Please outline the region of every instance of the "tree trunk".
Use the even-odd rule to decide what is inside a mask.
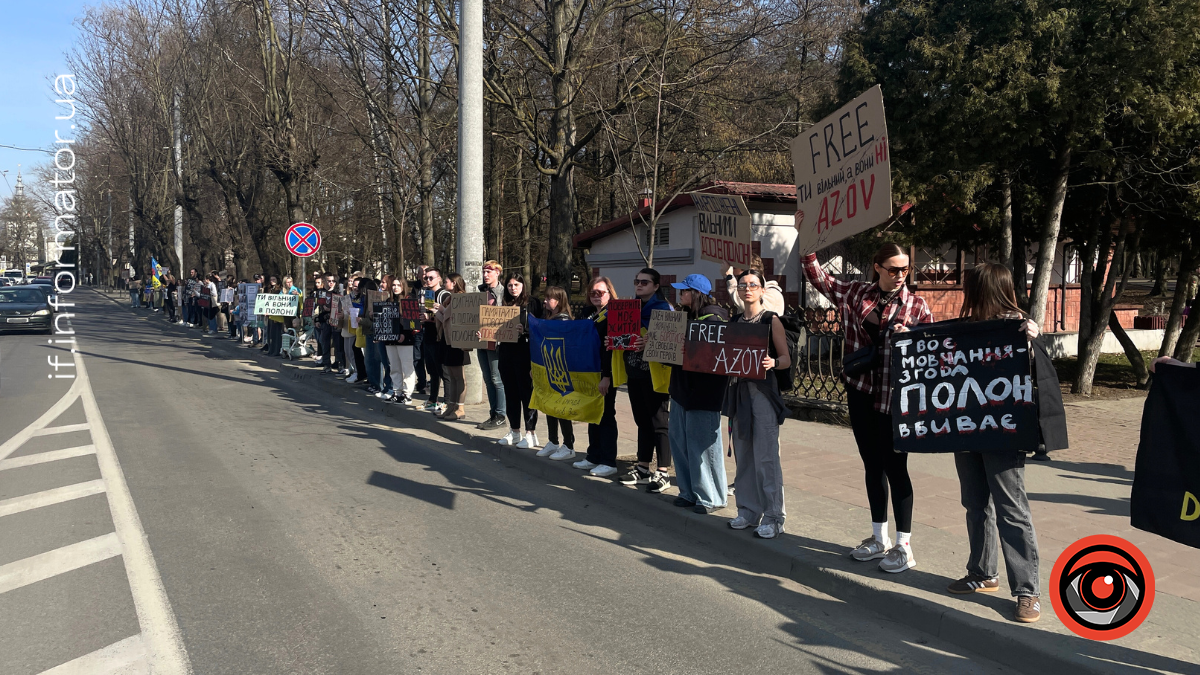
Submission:
[[[549,201],[550,215],[549,234],[547,244],[547,270],[548,284],[569,288],[573,272],[571,239],[574,233],[575,196],[573,186],[573,167],[569,166],[560,173],[551,176]]]
[[[1189,241],[1181,251],[1179,270],[1164,333],[1164,339],[1158,354],[1160,357],[1173,354],[1176,350],[1183,327],[1183,311],[1187,303],[1188,285],[1187,281],[1200,263],[1200,248],[1195,241]],[[1165,277],[1165,257],[1159,261]]]
[[[1154,281],[1153,286],[1150,292],[1150,297],[1157,297],[1165,294],[1165,286],[1168,269],[1169,256],[1165,256],[1161,252],[1157,253],[1154,268]]]
[[[1013,270],[1013,223],[1011,177],[1005,170],[1002,181],[1001,228],[999,261]]]
[[[522,254],[524,275],[532,293],[537,291],[540,280],[533,278],[531,247],[531,227],[530,210],[527,195],[527,188],[524,178],[524,170],[523,149],[518,149],[516,164],[515,193],[518,209],[519,226],[523,243]]]
[[[1012,223],[1012,238],[1013,242],[1010,265],[1013,273],[1014,287],[1019,305],[1028,312],[1029,306],[1029,294],[1027,272],[1026,246],[1024,232],[1025,215],[1020,208],[1014,208]]]
[[[1130,265],[1121,264],[1125,259],[1129,237],[1133,234],[1133,242],[1129,249],[1137,250],[1138,238],[1137,221],[1118,219],[1119,233],[1112,251],[1112,264],[1107,266],[1106,275],[1097,264],[1096,281],[1103,281],[1102,290],[1089,301],[1094,303],[1090,320],[1086,325],[1090,332],[1086,340],[1081,338],[1078,359],[1080,368],[1072,388],[1073,393],[1091,395],[1094,376],[1105,334],[1105,329],[1110,323],[1113,309],[1122,296],[1132,270]],[[1103,260],[1108,258],[1108,246],[1112,239],[1111,228],[1105,232],[1104,240],[1105,246],[1100,249]],[[1090,300],[1081,295],[1081,307]],[[1121,283],[1117,285],[1115,276],[1121,274]],[[1082,335],[1085,325],[1081,319],[1080,331]]]
[[[1044,324],[1050,280],[1057,246],[1063,208],[1067,194],[1071,160],[1071,147],[1064,141],[1056,162],[1054,179],[1048,197],[1042,225],[1031,296],[1029,313],[1038,325]]]
[[[1174,358],[1186,362],[1190,362],[1198,339],[1200,339],[1200,300],[1193,301],[1188,318],[1184,325],[1175,349]],[[1177,284],[1183,283],[1177,280]]]
[[[1149,373],[1143,355],[1130,338],[1125,330],[1121,325],[1116,314],[1112,313],[1109,318],[1108,326],[1121,345],[1133,369],[1139,388],[1143,388],[1149,383]]]

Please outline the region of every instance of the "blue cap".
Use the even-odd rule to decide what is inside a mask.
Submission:
[[[683,283],[672,283],[671,286],[676,289],[681,290],[689,289],[697,291],[706,295],[711,293],[712,287],[709,279],[700,274],[691,274],[684,278]]]

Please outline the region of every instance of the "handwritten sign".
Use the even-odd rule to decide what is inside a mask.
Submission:
[[[791,150],[797,188],[797,207],[795,226],[798,232],[796,248],[801,254],[813,252],[888,221],[892,215],[890,157],[881,87],[877,85],[810,127],[792,141]]]
[[[683,365],[683,350],[688,322],[686,311],[652,310],[642,358],[646,361]]]
[[[305,298],[301,316],[304,317],[309,317],[313,316],[314,300],[311,296],[307,298]]]
[[[487,306],[487,293],[463,293],[453,295],[451,301],[451,320],[449,326],[448,342],[452,347],[462,349],[488,349],[490,344],[486,341],[480,341],[476,334],[480,331],[480,306]]]
[[[342,301],[345,296],[336,294],[332,294],[330,300],[330,324],[339,327],[343,316],[343,310]]]
[[[373,307],[375,311],[372,317],[374,325],[374,337],[379,342],[398,342],[399,336],[401,319],[399,306],[397,302],[374,302]]]
[[[514,306],[490,306],[484,305],[479,307],[480,325],[480,337],[485,340],[495,342],[517,342],[521,334],[520,307]]]
[[[893,436],[897,452],[1005,451],[1032,451],[1038,447],[1040,430],[1034,385],[1031,375],[1029,345],[1017,319],[980,322],[946,322],[918,327],[894,337],[891,352]]]
[[[751,215],[742,197],[738,195],[726,195],[701,192],[689,193],[697,209],[697,230],[699,237],[701,259],[744,268],[751,267]]]
[[[254,314],[268,316],[295,316],[299,305],[299,296],[287,294],[260,294],[255,295]]]
[[[400,316],[404,326],[408,330],[414,330],[418,328],[424,317],[421,307],[421,303],[415,299],[401,299],[399,303],[400,309]]]
[[[235,289],[231,288],[226,288],[221,290],[220,295],[220,303],[233,303],[235,294]]]
[[[767,372],[762,365],[763,358],[768,355],[769,324],[727,323],[696,321],[688,324],[684,348],[683,369],[688,371],[732,376],[757,380],[765,379]]]
[[[641,328],[640,321],[642,302],[637,299],[629,299],[625,300],[612,300],[608,303],[607,314],[607,334],[610,340],[610,350],[631,350],[635,339],[640,333]]]

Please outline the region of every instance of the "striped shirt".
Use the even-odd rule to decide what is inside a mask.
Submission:
[[[814,253],[801,258],[806,277],[841,313],[846,341],[845,355],[873,344],[862,322],[877,306],[882,294],[877,282],[843,281],[829,275],[822,269]],[[852,379],[843,372],[842,378],[846,385],[861,392],[874,395],[875,411],[890,414],[890,362],[891,336],[888,330],[882,350],[882,367]],[[924,299],[910,292],[905,285],[901,285],[899,292],[882,312],[884,327],[900,323],[909,326],[934,322],[933,316]]]

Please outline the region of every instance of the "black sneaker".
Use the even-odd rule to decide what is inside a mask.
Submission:
[[[494,417],[483,423],[481,427],[483,429],[496,429],[504,427],[508,424],[507,420],[502,417]]]
[[[696,503],[692,509],[694,513],[703,514],[710,514],[720,509],[718,507],[707,507]]]
[[[670,486],[670,478],[668,473],[664,471],[657,471],[648,483],[648,492],[657,494],[666,491]]]
[[[677,507],[686,508],[690,508],[696,506],[695,502],[688,500],[681,496],[679,496],[673,501],[673,505]]]
[[[649,470],[644,468],[639,465],[636,465],[625,474],[621,476],[617,481],[624,485],[629,485],[648,484],[651,479],[651,474]]]

